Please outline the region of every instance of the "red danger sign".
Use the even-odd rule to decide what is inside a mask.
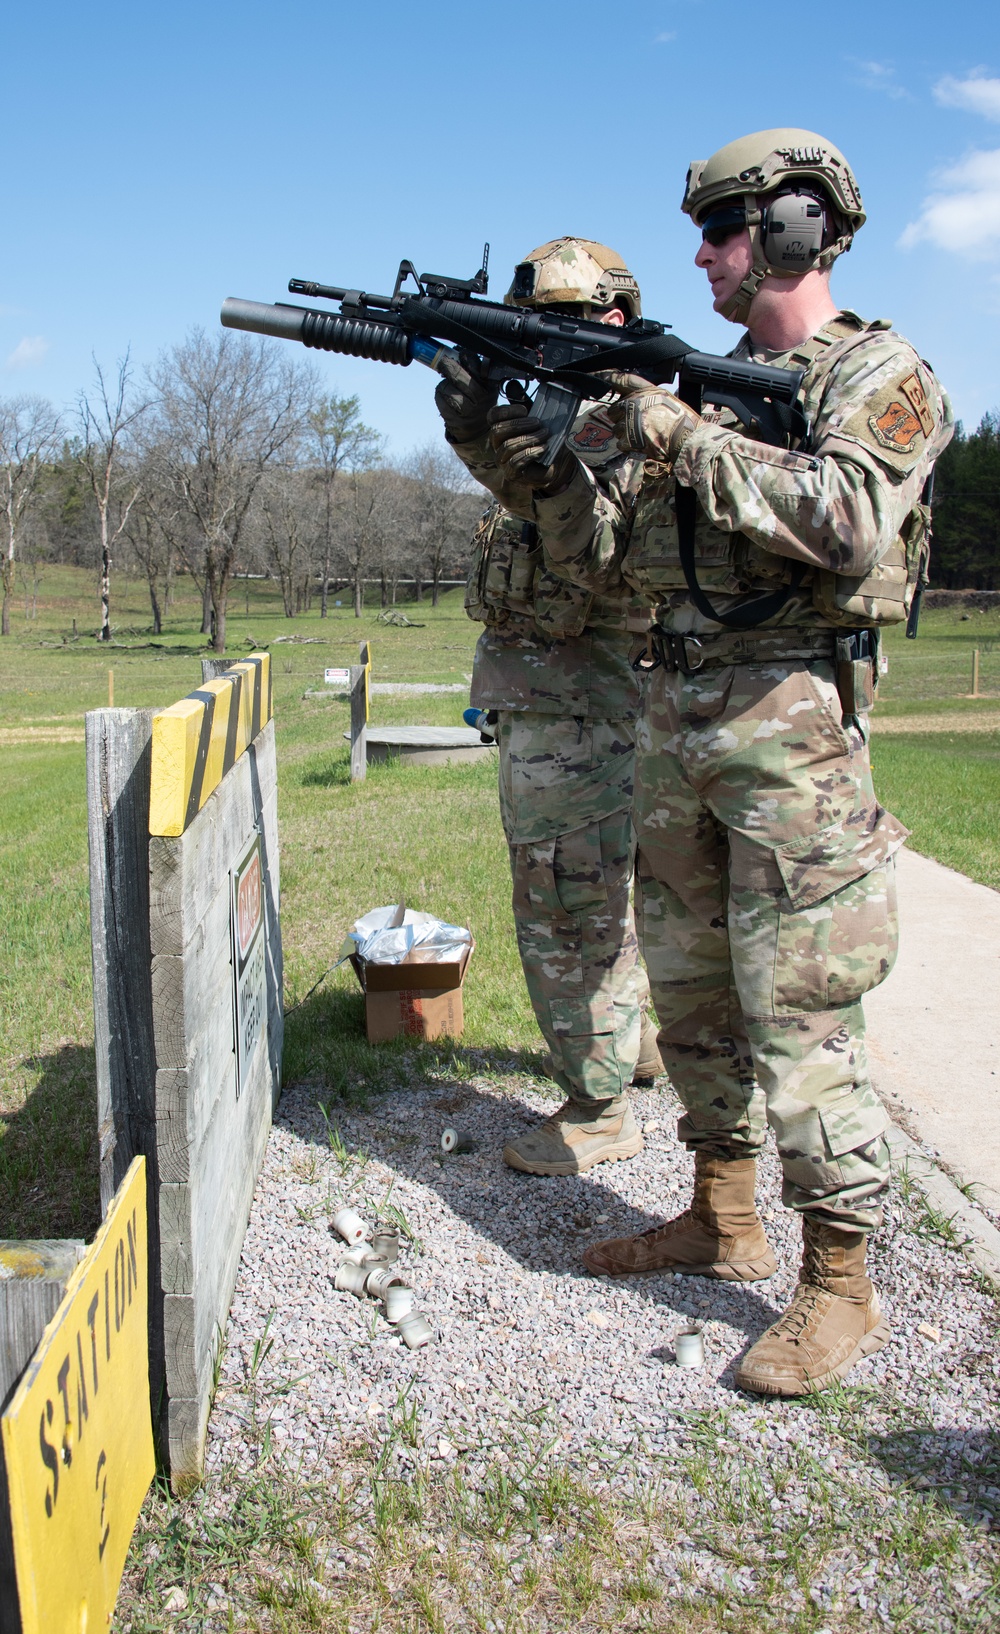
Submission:
[[[232,931],[234,986],[234,1023],[236,1042],[237,1096],[243,1093],[261,1037],[266,1030],[267,995],[264,883],[265,879],[261,835],[257,833],[232,874]]]

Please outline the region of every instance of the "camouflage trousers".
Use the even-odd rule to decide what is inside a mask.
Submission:
[[[831,663],[788,661],[714,668],[692,675],[652,672],[637,733],[635,822],[638,842],[636,916],[661,1030],[659,1042],[664,1064],[685,1108],[678,1132],[685,1143],[750,1156],[762,1146],[770,1122],[783,1166],[785,1204],[847,1229],[870,1230],[878,1223],[889,1170],[885,1114],[872,1089],[866,1063],[861,996],[886,976],[896,956],[896,917],[893,856],[907,833],[874,799],[866,738],[857,727],[844,725]]]
[[[534,1012],[552,1056],[554,1079],[566,1095],[577,1102],[602,1101],[621,1094],[630,1084],[639,1051],[641,1010],[648,1002],[649,986],[639,961],[630,892],[634,853],[631,807],[633,790],[634,740],[632,723],[585,720],[537,712],[499,712],[500,804],[513,875],[513,908],[520,956]]]

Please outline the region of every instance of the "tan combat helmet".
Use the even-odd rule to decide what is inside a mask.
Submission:
[[[621,302],[629,319],[642,315],[638,283],[618,255],[608,247],[595,241],[567,236],[550,241],[535,249],[516,267],[512,284],[504,299],[507,305],[537,308],[549,305],[580,305],[586,310],[580,315],[589,318]]]
[[[710,225],[709,217],[729,209],[744,212],[753,250],[753,269],[721,312],[733,321],[747,322],[751,301],[766,276],[793,277],[814,269],[830,266],[837,256],[850,248],[853,236],[866,219],[858,183],[844,155],[822,136],[804,129],[767,129],[726,144],[709,159],[691,164],[681,208],[700,226]]]

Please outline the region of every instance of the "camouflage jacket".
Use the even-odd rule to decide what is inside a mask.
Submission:
[[[496,495],[474,534],[465,606],[470,617],[486,626],[476,648],[470,703],[479,708],[526,711],[608,720],[634,718],[638,710],[639,685],[628,658],[637,635],[648,627],[651,615],[647,601],[622,579],[607,594],[571,582],[547,565],[535,525],[524,521],[530,514],[531,490],[504,483],[487,439],[454,447],[474,476]],[[638,485],[642,461],[619,453],[610,423],[601,408],[593,406],[580,415],[569,436],[569,447],[587,466],[599,486],[625,492],[630,480]]]
[[[718,634],[721,626],[693,607],[680,560],[674,495],[677,484],[693,489],[698,499],[694,546],[697,579],[715,607],[727,613],[752,592],[789,588],[788,597],[762,627],[830,627],[893,622],[906,616],[918,562],[925,548],[928,516],[922,499],[926,478],[954,429],[950,404],[930,369],[884,320],[869,324],[845,311],[792,351],[757,358],[780,367],[805,369],[801,400],[812,429],[807,451],[783,451],[751,440],[734,427],[731,414],[707,415],[685,443],[675,463],[647,458],[638,494],[601,489],[582,465],[562,495],[535,498],[534,512],[551,566],[581,584],[608,591],[624,579],[657,605],[660,624],[675,631]],[[733,355],[752,356],[746,339]]]

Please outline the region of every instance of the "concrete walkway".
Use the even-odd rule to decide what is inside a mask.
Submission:
[[[1000,1206],[1000,894],[913,852],[904,850],[897,858],[901,950],[891,977],[865,999],[871,1077],[897,1125],[939,1154],[944,1166],[960,1184],[975,1182],[979,1199],[993,1210]]]

